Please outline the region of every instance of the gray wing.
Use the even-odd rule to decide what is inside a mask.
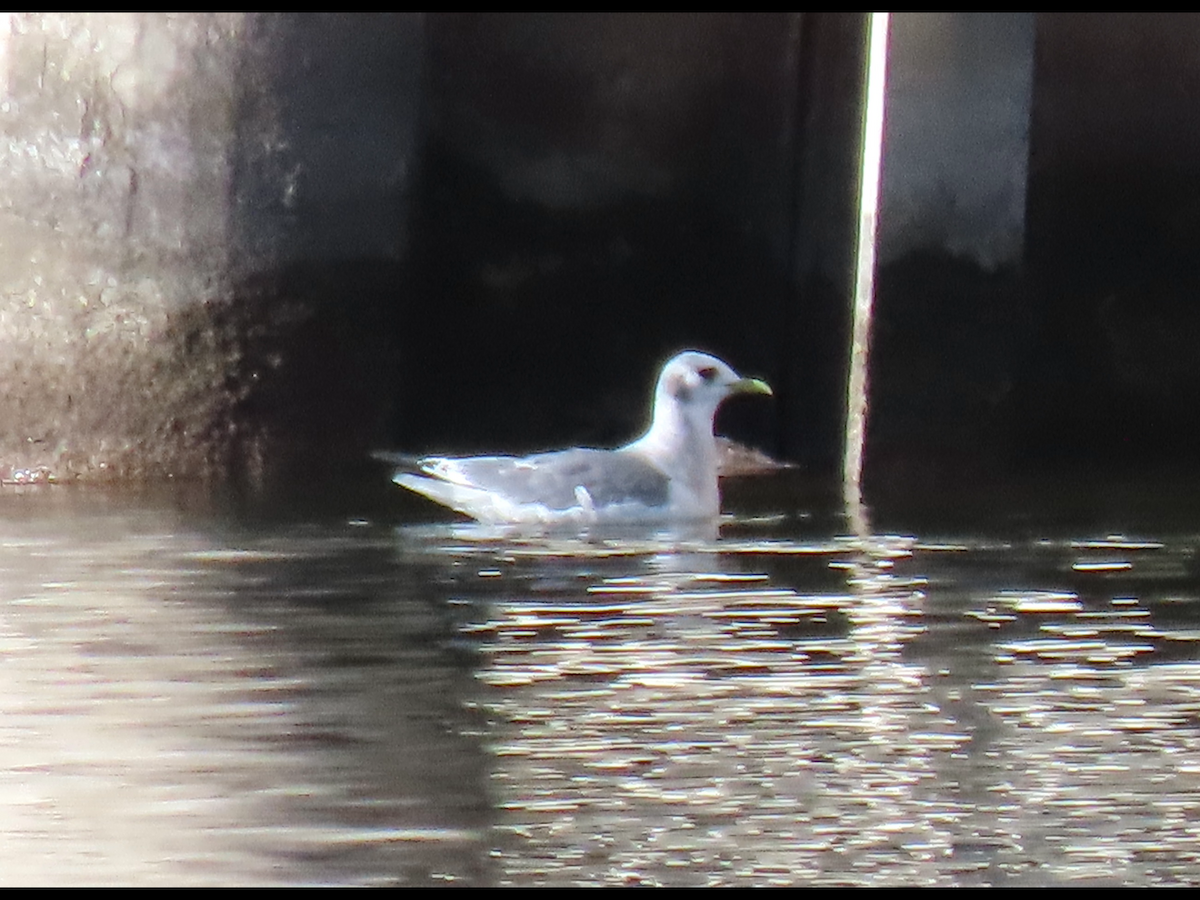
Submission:
[[[663,507],[668,501],[668,479],[663,473],[638,457],[619,450],[572,449],[522,457],[479,457],[440,461],[431,460],[432,465],[423,467],[427,473],[444,477],[439,465],[452,465],[462,480],[472,485],[503,496],[517,504],[540,503],[551,509],[567,509],[580,505],[575,488],[584,487],[596,508],[622,503],[632,502],[648,507]]]

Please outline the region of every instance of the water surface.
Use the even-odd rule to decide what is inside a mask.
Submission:
[[[1193,884],[1200,881],[1200,613],[1196,555],[1200,532],[1148,501],[1133,514],[1061,515],[1062,504],[1016,505],[967,530],[948,521],[882,515],[870,541],[847,538],[837,517],[812,511],[735,518],[714,538],[705,535],[515,536],[457,523],[411,524],[385,513],[295,511],[262,515],[178,496],[131,498],[54,486],[0,493],[0,882],[11,884],[951,885],[1068,883]]]

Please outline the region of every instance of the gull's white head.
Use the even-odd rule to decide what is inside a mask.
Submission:
[[[698,425],[707,421],[709,430],[716,411],[723,400],[734,393],[755,393],[771,395],[771,388],[762,380],[742,377],[727,364],[714,356],[696,351],[686,351],[675,356],[664,365],[657,382],[655,396],[655,419],[663,411],[674,408],[682,412],[686,418]]]
[[[713,435],[713,423],[716,411],[724,399],[735,393],[772,394],[771,389],[766,383],[757,379],[742,377],[727,364],[714,356],[696,351],[685,351],[672,358],[664,365],[656,384],[652,419],[649,430],[634,446],[661,461],[677,455],[711,457],[711,465],[715,467],[716,450]]]
[[[664,365],[656,384],[652,420],[648,431],[625,449],[643,457],[670,479],[671,504],[680,517],[713,518],[719,514],[718,453],[713,431],[715,413],[723,400],[735,393],[772,394],[766,382],[741,376],[720,359],[698,351],[686,351],[675,356]]]

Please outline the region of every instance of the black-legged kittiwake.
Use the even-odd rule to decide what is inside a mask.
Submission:
[[[713,432],[714,415],[722,401],[734,393],[772,394],[766,382],[741,376],[719,358],[691,350],[673,357],[663,366],[655,387],[651,425],[644,435],[626,446],[612,450],[576,448],[525,456],[431,457],[412,459],[382,452],[378,457],[400,465],[393,477],[394,482],[486,524],[531,524],[664,523],[715,520],[720,514],[718,446]]]

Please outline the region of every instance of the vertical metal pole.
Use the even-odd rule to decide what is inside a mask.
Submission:
[[[863,108],[863,131],[859,178],[859,225],[856,243],[854,288],[843,473],[843,493],[849,519],[855,532],[864,535],[869,532],[862,497],[862,475],[868,395],[868,365],[876,249],[876,233],[882,154],[889,16],[885,13],[870,13],[868,22],[866,72]]]

